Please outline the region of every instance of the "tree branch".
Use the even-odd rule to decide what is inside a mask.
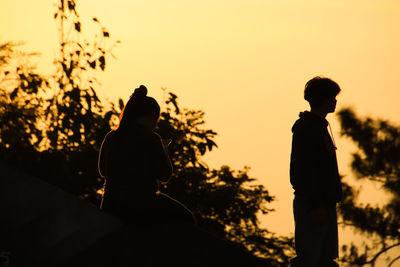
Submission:
[[[400,259],[400,255],[398,256],[391,261],[388,266],[389,267],[391,267],[393,263]]]
[[[395,243],[397,244],[394,244],[388,247],[384,248],[380,251],[370,260],[364,263],[367,264],[371,264],[371,266],[374,266],[374,264],[378,257],[387,251],[397,246],[400,246],[400,243]]]

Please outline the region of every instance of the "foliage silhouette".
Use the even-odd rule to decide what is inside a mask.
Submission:
[[[59,41],[59,53],[54,61],[58,71],[52,77],[51,89],[54,93],[51,98],[47,100],[47,105],[45,110],[46,118],[46,135],[49,145],[47,149],[49,160],[55,159],[53,164],[64,171],[64,174],[57,183],[70,192],[97,203],[100,198],[97,191],[102,188],[102,183],[95,168],[90,168],[86,166],[96,166],[98,150],[102,140],[102,136],[110,130],[110,122],[112,115],[116,113],[113,107],[105,112],[102,104],[94,88],[99,85],[93,75],[93,71],[104,71],[106,66],[106,57],[112,55],[111,51],[117,42],[114,42],[110,49],[105,48],[110,35],[107,30],[102,26],[97,18],[93,18],[94,23],[99,26],[99,32],[92,43],[82,38],[82,25],[76,9],[76,0],[58,0],[57,9],[53,17],[58,25]],[[48,179],[54,179],[54,172]]]
[[[9,62],[18,57],[13,43],[0,44],[0,122],[0,160],[8,164],[57,186],[98,206],[103,182],[98,175],[97,164],[98,151],[102,140],[123,108],[124,102],[120,99],[117,104],[111,103],[103,104],[96,94],[97,83],[93,71],[105,71],[106,59],[111,53],[111,49],[106,49],[104,41],[110,38],[110,34],[99,22],[96,17],[92,20],[100,26],[100,33],[92,44],[86,41],[80,41],[83,28],[76,9],[76,0],[58,0],[57,10],[54,17],[59,27],[60,40],[59,47],[60,52],[55,58],[56,72],[51,76],[42,76],[27,64],[19,64],[15,67]],[[272,211],[266,206],[275,198],[261,185],[255,184],[255,179],[248,177],[248,168],[237,172],[226,166],[212,170],[202,160],[202,156],[217,146],[214,140],[216,133],[209,129],[205,130],[204,112],[180,108],[175,94],[169,93],[157,130],[163,138],[170,138],[174,141],[169,148],[174,166],[174,176],[170,183],[160,185],[160,189],[187,205],[195,214],[201,227],[221,238],[228,240],[249,251],[275,266],[286,266],[289,258],[293,256],[293,241],[291,237],[278,236],[261,227],[257,215]],[[69,34],[65,34],[66,27],[72,29]],[[23,55],[24,61],[29,59]]]
[[[268,259],[273,266],[287,265],[289,259],[293,254],[292,248],[293,242],[292,238],[277,236],[261,227],[257,215],[260,213],[264,214],[273,211],[265,206],[275,198],[261,185],[254,184],[255,179],[248,176],[248,168],[238,171],[234,171],[228,166],[223,166],[218,169],[211,169],[202,160],[202,156],[216,147],[214,140],[216,133],[210,129],[205,129],[204,112],[179,108],[176,95],[169,93],[166,103],[165,111],[161,114],[158,131],[161,136],[174,140],[170,147],[170,154],[174,167],[173,179],[167,184],[161,187],[161,191],[165,192],[185,204],[195,215],[200,226],[219,237],[233,242],[242,248],[247,249],[254,254]]]
[[[357,179],[371,181],[379,185],[385,192],[391,196],[388,202],[379,206],[373,206],[369,204],[361,204],[357,203],[357,191],[347,184],[344,184],[344,193],[345,197],[343,202],[340,206],[340,212],[345,225],[351,225],[361,232],[367,234],[373,241],[373,245],[364,245],[363,250],[353,244],[349,246],[343,246],[344,255],[341,259],[351,266],[356,265],[360,266],[368,264],[374,266],[379,257],[384,253],[400,247],[400,216],[398,211],[400,210],[400,126],[392,124],[385,120],[368,118],[359,118],[351,108],[347,108],[341,110],[338,114],[342,129],[341,134],[349,138],[357,145],[358,149],[352,156],[353,157],[351,165]],[[400,257],[392,258],[392,263],[400,259]]]
[[[43,112],[41,108],[45,100],[40,96],[44,91],[48,84],[47,80],[36,72],[26,61],[31,55],[19,52],[17,48],[20,44],[9,42],[0,44],[0,123],[0,157],[2,161],[7,161],[12,162],[18,167],[27,166],[28,168],[32,166],[31,161],[25,162],[25,160],[30,158],[34,159],[40,149],[40,144],[44,137],[43,132],[40,128],[40,123]]]
[[[59,52],[54,61],[56,69],[54,74],[46,77],[35,73],[34,69],[19,62],[15,68],[11,62],[14,57],[21,57],[27,60],[27,56],[12,50],[17,46],[12,43],[6,43],[1,46],[1,54],[0,61],[3,65],[3,79],[1,83],[2,130],[1,135],[4,157],[19,168],[35,175],[50,183],[55,184],[72,193],[95,203],[100,200],[99,190],[103,185],[96,168],[98,149],[104,136],[110,129],[110,124],[116,111],[113,104],[106,111],[97,95],[95,89],[98,84],[94,76],[95,71],[104,71],[106,66],[106,57],[110,55],[116,41],[110,49],[106,49],[106,41],[110,36],[109,32],[102,26],[97,18],[92,19],[100,28],[100,32],[92,43],[82,39],[82,27],[76,8],[76,2],[72,0],[58,0],[56,12],[53,17],[58,25],[59,38]]]

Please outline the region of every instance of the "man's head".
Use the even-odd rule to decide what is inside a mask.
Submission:
[[[341,90],[338,84],[332,80],[328,78],[317,76],[308,81],[306,84],[304,92],[304,99],[308,101],[312,109],[322,109],[327,113],[331,113],[335,111],[336,105],[336,97]]]

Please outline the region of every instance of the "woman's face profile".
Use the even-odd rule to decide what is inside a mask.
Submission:
[[[154,130],[156,128],[157,124],[157,120],[156,120],[151,116],[143,116],[137,119],[137,123],[142,126],[146,129],[150,131]]]

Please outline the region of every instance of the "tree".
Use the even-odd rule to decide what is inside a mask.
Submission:
[[[82,38],[82,25],[76,9],[76,0],[57,0],[57,9],[53,17],[58,25],[59,39],[59,53],[54,61],[56,69],[54,74],[46,77],[38,74],[27,64],[18,63],[14,68],[11,60],[18,57],[27,62],[30,55],[13,51],[16,45],[11,43],[5,43],[0,48],[1,53],[0,60],[3,66],[3,76],[0,99],[1,119],[2,124],[0,136],[2,143],[0,147],[2,158],[18,168],[34,175],[69,192],[98,204],[102,196],[97,193],[103,186],[103,182],[99,177],[97,169],[97,158],[98,150],[104,136],[110,129],[110,125],[113,117],[117,112],[113,103],[106,111],[97,95],[95,88],[98,84],[94,75],[94,71],[104,71],[106,66],[106,59],[111,52],[116,42],[110,48],[106,48],[106,39],[110,39],[110,33],[102,26],[97,18],[93,18],[93,22],[99,26],[100,34],[97,34],[93,42],[88,42]]]
[[[342,130],[341,134],[349,138],[357,145],[358,149],[352,156],[352,161],[351,166],[358,180],[368,180],[380,185],[383,191],[391,196],[388,202],[379,206],[373,206],[369,204],[361,204],[357,203],[357,191],[345,183],[345,198],[340,207],[340,212],[344,222],[347,225],[351,225],[361,232],[366,234],[373,240],[372,245],[365,245],[362,252],[353,244],[350,246],[344,246],[343,249],[345,254],[342,260],[352,265],[364,265],[368,264],[374,266],[379,257],[386,252],[391,251],[400,247],[400,130],[400,126],[392,124],[385,120],[368,118],[359,118],[352,109],[347,108],[340,111],[338,114]],[[389,266],[400,259],[400,255],[390,260]]]
[[[92,135],[98,131],[96,127],[100,127],[99,122],[103,120],[100,115],[103,111],[103,107],[100,100],[97,96],[95,89],[97,85],[96,79],[92,76],[90,70],[99,70],[104,71],[106,66],[106,55],[111,53],[111,49],[106,50],[106,39],[110,39],[110,33],[102,26],[97,18],[93,18],[94,22],[100,26],[100,34],[96,35],[94,42],[80,41],[82,26],[76,8],[76,2],[73,0],[59,0],[57,10],[53,16],[58,26],[60,50],[55,62],[57,70],[54,76],[54,82],[52,88],[55,92],[53,96],[49,100],[47,111],[49,122],[47,133],[50,143],[50,147],[55,150],[64,150],[75,151],[81,149],[82,145],[87,146],[93,145],[98,146],[98,140]],[[66,35],[66,29],[71,29]]]
[[[56,57],[55,62],[57,71],[52,77],[51,87],[53,94],[47,101],[45,112],[46,116],[46,133],[47,149],[43,155],[47,161],[53,160],[53,172],[48,172],[48,175],[42,174],[49,178],[49,182],[54,182],[54,176],[58,176],[57,184],[62,186],[66,190],[87,199],[97,204],[101,200],[97,191],[103,187],[98,175],[96,165],[98,150],[103,137],[110,129],[110,120],[116,112],[113,106],[105,112],[103,105],[97,95],[95,88],[98,84],[93,74],[94,71],[104,71],[106,67],[106,59],[111,53],[116,41],[108,50],[106,47],[107,41],[110,37],[110,33],[102,26],[97,18],[93,18],[93,22],[99,26],[99,32],[92,43],[82,39],[82,26],[77,10],[76,0],[59,0],[54,18],[58,26],[59,40],[59,53]],[[63,175],[60,175],[60,170],[63,170]]]

